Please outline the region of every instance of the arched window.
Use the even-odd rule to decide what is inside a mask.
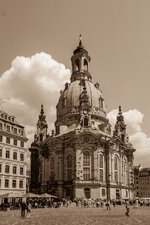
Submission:
[[[104,177],[104,158],[102,154],[100,154],[99,157],[99,175],[100,181],[102,181],[103,183]]]
[[[75,71],[79,71],[80,66],[79,59],[76,59],[75,62]]]
[[[55,180],[55,162],[54,157],[51,157],[50,160],[50,178],[51,180]]]
[[[90,176],[91,166],[91,160],[90,153],[87,151],[86,150],[83,154],[83,179],[86,180],[90,180]]]
[[[114,158],[114,178],[115,182],[118,182],[119,179],[118,174],[118,158],[116,155]]]
[[[88,63],[86,59],[84,59],[84,70],[87,71],[88,71]]]
[[[67,157],[67,181],[71,181],[72,179],[72,163],[73,165],[72,161],[73,163],[72,156],[70,153]]]

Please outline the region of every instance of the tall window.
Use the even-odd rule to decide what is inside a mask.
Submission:
[[[70,153],[67,157],[67,181],[71,181],[72,179],[72,156]]]
[[[1,187],[1,183],[2,183],[0,178],[0,189]]]
[[[19,183],[19,188],[23,188],[23,180],[20,180]]]
[[[17,172],[17,167],[15,166],[13,166],[13,174],[16,174]]]
[[[0,135],[0,142],[4,141],[3,140],[3,136]]]
[[[16,180],[12,180],[12,188],[16,188]]]
[[[0,123],[0,130],[2,130],[2,123]]]
[[[100,154],[99,157],[99,175],[100,181],[102,181],[103,183],[104,177],[104,158],[102,154]]]
[[[17,145],[17,140],[15,139],[14,138],[13,143],[16,147]]]
[[[9,144],[10,144],[10,138],[8,137],[6,137],[6,143]]]
[[[100,95],[99,102],[99,107],[102,108],[103,108],[103,101],[104,101],[102,97]]]
[[[7,150],[6,151],[5,157],[9,159],[10,157],[10,152],[11,151]]]
[[[23,175],[24,173],[24,168],[22,167],[20,167],[20,175]]]
[[[14,134],[17,134],[17,128],[14,128]]]
[[[76,59],[75,62],[75,71],[79,71],[80,63],[79,64],[79,59]]]
[[[22,152],[20,155],[20,161],[24,161],[24,154]]]
[[[84,127],[88,127],[88,118],[86,116],[84,119]]]
[[[6,165],[5,168],[5,173],[9,173],[9,165]]]
[[[0,149],[0,159],[2,156],[2,149]]]
[[[8,124],[6,130],[7,128],[7,132],[10,132],[10,126]]]
[[[102,189],[102,195],[104,198],[106,194],[105,189]]]
[[[7,179],[5,179],[5,188],[9,188],[9,180]]]
[[[51,157],[50,160],[50,178],[51,180],[55,180],[55,162],[54,157]]]
[[[0,164],[0,174],[2,171],[2,164]]]
[[[17,152],[13,152],[13,160],[17,160]]]
[[[24,147],[24,141],[21,141],[20,144],[21,147]]]
[[[86,150],[83,154],[83,179],[86,180],[90,180],[90,174],[91,166],[91,162],[90,153],[87,151]]]
[[[87,71],[88,71],[88,63],[86,59],[84,59],[84,70]]]
[[[124,183],[126,180],[126,159],[124,159],[123,162],[123,173]]]
[[[118,158],[116,155],[114,158],[114,178],[115,182],[118,182],[119,181],[118,172]]]

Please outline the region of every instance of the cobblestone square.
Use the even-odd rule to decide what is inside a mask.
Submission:
[[[59,225],[57,224],[66,225],[76,225],[80,224],[85,225],[126,225],[126,224],[131,225],[136,225],[140,224],[145,225],[150,225],[150,207],[140,207],[137,209],[132,208],[134,207],[130,207],[130,215],[129,217],[125,216],[125,207],[123,206],[118,206],[115,208],[110,209],[112,210],[108,210],[100,208],[93,208],[71,207],[67,207],[69,208],[64,207],[56,208],[32,209],[31,216],[30,218],[26,218],[22,219],[20,216],[20,211],[18,210],[9,211],[5,212],[0,212],[0,225],[23,225],[27,224],[32,225]]]

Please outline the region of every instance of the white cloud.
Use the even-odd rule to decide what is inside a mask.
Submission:
[[[133,145],[136,150],[135,154],[134,152],[135,160],[135,165],[140,164],[142,164],[143,167],[148,167],[150,163],[150,137],[147,136],[143,130],[142,132],[142,125],[144,116],[141,112],[136,109],[134,109],[123,113],[125,122],[127,125],[127,131],[130,135],[130,141]],[[114,127],[116,120],[116,119],[118,112],[119,111],[115,109],[108,113],[108,117],[110,122]]]
[[[41,104],[44,104],[45,113],[47,116],[47,121],[51,130],[53,122],[54,124],[56,114],[55,112],[56,106],[59,96],[60,90],[64,88],[65,81],[69,80],[70,76],[70,70],[65,68],[65,66],[55,60],[49,55],[42,52],[43,53],[36,54],[30,57],[17,57],[12,61],[11,68],[0,76],[0,102],[1,108],[9,114],[15,116],[17,121],[24,125],[26,129],[26,134],[29,140],[28,147],[33,139],[35,131]]]

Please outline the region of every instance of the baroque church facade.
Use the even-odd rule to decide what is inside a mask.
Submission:
[[[30,149],[31,155],[31,192],[47,192],[58,196],[72,199],[76,197],[78,198],[109,199],[133,199],[133,154],[135,150],[129,140],[126,131],[126,127],[120,106],[115,126],[113,132],[111,132],[111,126],[107,118],[106,107],[102,92],[98,83],[93,84],[91,75],[89,71],[90,57],[87,51],[80,40],[77,48],[75,49],[71,58],[72,66],[72,71],[70,83],[65,83],[64,90],[60,92],[60,96],[56,108],[57,117],[55,123],[55,127],[50,136],[47,131],[48,127],[42,104],[37,127],[37,131]]]

